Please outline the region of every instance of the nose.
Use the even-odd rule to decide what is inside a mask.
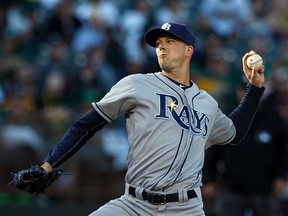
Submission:
[[[165,46],[163,42],[159,42],[161,43],[158,43],[158,49],[161,50],[165,49]]]

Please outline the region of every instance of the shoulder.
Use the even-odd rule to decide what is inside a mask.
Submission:
[[[142,78],[147,79],[154,78],[162,75],[162,73],[160,72],[157,72],[153,73],[146,73],[142,74],[144,73],[140,73],[128,75],[127,74],[126,78],[135,79],[144,79]]]
[[[149,86],[154,85],[155,85],[155,81],[153,80],[157,79],[155,75],[156,75],[156,73],[142,74],[138,73],[140,74],[134,74],[128,75],[119,80],[111,89],[112,91],[116,89],[117,89],[118,92],[120,88],[121,89],[125,91],[129,89],[131,92],[131,90],[136,91],[136,89],[142,89]]]
[[[146,82],[150,80],[151,81],[156,79],[160,76],[161,72],[157,72],[155,73],[151,73],[143,74],[141,73],[128,75],[120,80],[119,82],[127,82],[136,83],[138,84],[142,82]]]

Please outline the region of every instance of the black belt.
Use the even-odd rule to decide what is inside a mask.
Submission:
[[[178,193],[169,194],[159,193],[151,193],[144,190],[142,193],[142,197],[144,201],[145,200],[154,205],[164,204],[170,202],[179,202]],[[198,196],[194,190],[189,190],[188,192],[187,190],[188,199],[194,198]],[[136,188],[131,186],[129,186],[129,194],[134,197],[136,197]]]

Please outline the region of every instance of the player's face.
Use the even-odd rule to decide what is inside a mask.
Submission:
[[[156,52],[158,60],[159,65],[162,70],[168,73],[174,73],[178,71],[182,68],[184,63],[187,59],[187,48],[190,47],[177,38],[171,35],[167,34],[158,38],[156,42]]]

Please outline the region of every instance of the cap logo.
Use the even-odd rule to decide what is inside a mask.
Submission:
[[[167,31],[169,31],[171,26],[169,23],[164,23],[166,24],[163,24],[161,28]]]

